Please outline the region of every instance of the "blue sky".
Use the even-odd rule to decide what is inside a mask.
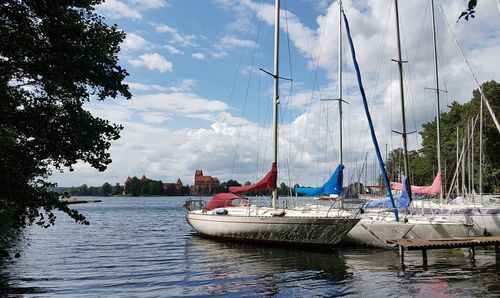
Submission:
[[[84,164],[78,164],[73,172],[55,173],[51,179],[63,186],[87,184],[122,183],[127,176],[145,176],[171,183],[179,178],[186,184],[192,185],[195,169],[203,169],[206,174],[217,176],[221,180],[255,181],[270,168],[271,152],[270,110],[272,78],[257,69],[272,70],[273,14],[273,1],[241,0],[108,0],[95,9],[110,24],[116,24],[128,34],[119,55],[121,64],[130,74],[126,79],[133,94],[132,100],[114,99],[103,102],[92,102],[84,107],[95,115],[123,125],[122,138],[112,143],[110,151],[113,162],[103,174]],[[338,163],[338,104],[319,100],[338,96],[338,5],[336,1],[291,0],[282,2],[280,56],[280,74],[293,79],[293,83],[280,81],[280,108],[279,183],[313,185],[322,183]],[[468,1],[456,0],[441,0],[437,9],[438,43],[441,88],[449,91],[442,95],[442,111],[452,101],[467,102],[476,85],[453,40],[453,32],[480,82],[493,79],[500,80],[500,16],[498,2],[494,0],[479,1],[475,20],[455,22]],[[390,59],[396,58],[393,0],[369,0],[365,1],[343,1],[349,20],[380,144],[390,150],[400,146],[401,140],[390,131],[401,129],[397,67]],[[434,79],[429,1],[400,1],[401,28],[403,37],[403,59],[410,61],[405,66],[405,94],[409,130],[420,130],[422,122],[432,120],[435,115],[434,94],[424,87],[433,87]],[[373,176],[375,159],[347,47],[344,47],[344,98],[350,103],[344,107],[344,156],[346,167],[346,183],[352,180],[368,153],[368,179]],[[419,149],[420,139],[415,135],[410,138],[410,149]]]

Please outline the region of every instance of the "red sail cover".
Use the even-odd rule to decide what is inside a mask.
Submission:
[[[413,186],[412,184],[411,189],[412,193],[421,194],[439,194],[441,191],[442,180],[441,176],[441,172],[438,172],[431,186]],[[391,188],[394,190],[401,190],[402,188],[402,183],[392,182],[391,183]]]
[[[232,204],[233,200],[240,199],[246,200],[245,198],[233,193],[219,193],[214,195],[207,205],[207,210],[212,210],[218,208],[228,207],[233,205]]]
[[[276,188],[277,180],[277,168],[276,163],[273,163],[271,169],[262,180],[255,184],[243,186],[235,187],[229,187],[229,191],[233,193],[241,193],[246,192],[255,191],[267,188],[271,190],[275,189]]]

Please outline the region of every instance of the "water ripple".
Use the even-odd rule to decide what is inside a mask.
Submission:
[[[403,271],[400,267],[397,252],[355,248],[343,248],[332,250],[295,249],[213,241],[198,237],[186,223],[182,204],[185,198],[107,198],[98,204],[75,205],[91,222],[90,226],[78,226],[65,216],[59,215],[57,226],[47,229],[29,228],[24,239],[15,244],[11,251],[20,252],[21,258],[4,260],[0,267],[0,294],[46,297],[61,296],[98,297],[109,296],[122,297],[139,296],[144,297],[217,296],[240,297],[265,296],[292,297],[324,297],[339,296],[362,297],[500,297],[500,271],[494,260],[494,250],[477,250],[475,263],[470,261],[467,250],[439,251],[429,253],[429,270],[423,272],[419,252],[406,254],[407,268]]]

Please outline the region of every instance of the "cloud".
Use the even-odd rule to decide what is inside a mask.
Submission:
[[[164,7],[168,5],[166,1],[164,0],[132,0],[131,2],[139,9],[145,10],[150,9],[156,9]]]
[[[164,122],[168,121],[172,119],[171,117],[168,117],[164,114],[160,112],[146,112],[140,114],[144,122],[151,124],[160,124]]]
[[[180,84],[179,86],[173,86],[168,89],[172,92],[187,92],[191,91],[192,87],[196,86],[196,81],[192,79],[183,79]]]
[[[183,54],[183,52],[174,47],[170,45],[164,45],[163,47],[169,52],[172,54]]]
[[[133,101],[127,101],[124,105],[128,108],[136,110],[145,110],[154,109],[157,111],[162,111],[172,113],[178,115],[183,115],[187,117],[196,117],[196,113],[209,112],[220,112],[226,110],[226,105],[224,102],[216,100],[207,100],[193,93],[187,92],[176,92],[172,93],[162,93],[146,95],[135,96]]]
[[[169,89],[159,85],[153,84],[145,84],[134,82],[126,82],[132,90],[145,91],[162,91],[160,92],[166,91]]]
[[[193,53],[192,56],[194,58],[199,60],[203,60],[205,57],[206,56],[202,53],[198,52],[197,53]]]
[[[155,30],[160,33],[167,33],[171,35],[171,42],[175,44],[183,47],[190,46],[195,46],[197,45],[193,42],[196,38],[196,36],[191,34],[188,34],[184,35],[179,33],[178,30],[167,25],[163,24],[159,24],[155,25]]]
[[[137,67],[145,67],[150,70],[157,70],[161,72],[161,73],[170,72],[173,70],[173,64],[158,53],[153,53],[151,54],[144,54],[138,57],[140,59],[134,59],[128,60],[129,63]]]
[[[257,47],[257,45],[254,41],[241,39],[237,37],[233,36],[225,36],[220,40],[219,44],[221,48],[227,48],[231,49],[240,47],[251,48]]]
[[[105,2],[97,6],[98,10],[102,12],[106,17],[118,19],[121,18],[142,19],[143,18],[142,14],[138,10],[130,8],[127,4],[117,0],[106,0]]]
[[[248,40],[241,39],[235,36],[230,35],[230,36],[223,36],[215,46],[216,51],[212,52],[212,56],[215,58],[221,58],[229,55],[229,51],[238,48],[255,48],[258,46],[256,42],[246,39]]]
[[[173,93],[178,92],[191,92],[192,87],[196,86],[196,81],[192,79],[183,79],[178,85],[174,86],[166,87],[155,84],[147,84],[136,82],[126,82],[129,86],[132,91],[153,91],[166,92],[168,91]]]
[[[130,32],[131,33],[127,33],[126,38],[122,43],[120,48],[124,51],[129,52],[146,49],[145,48],[147,47],[148,43],[144,38],[137,34],[136,33]]]

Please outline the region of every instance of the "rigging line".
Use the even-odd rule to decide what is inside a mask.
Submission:
[[[467,59],[464,54],[463,50],[461,48],[449,23],[439,2],[437,2],[439,8],[447,25],[449,30],[458,49],[465,62],[468,67],[469,71],[471,74],[477,85],[482,96],[482,100],[483,100],[495,124],[498,131],[500,132],[500,125],[492,109],[486,96],[483,91],[481,86],[478,81]]]
[[[425,10],[424,16],[422,19],[422,23],[420,27],[420,31],[418,36],[417,43],[419,45],[427,43],[422,42],[423,38],[424,24],[429,24],[428,17],[431,5],[427,4]],[[414,106],[411,102],[411,104],[413,115],[412,115],[415,127],[416,150],[419,151],[420,149],[419,135],[414,110]],[[427,107],[426,103],[429,101],[426,101],[427,97],[427,94],[424,90],[424,119],[426,119],[427,111]],[[421,52],[417,49],[415,49],[412,61],[416,61],[417,54]],[[416,68],[412,68],[412,70],[409,75],[410,81],[414,76],[415,71],[416,73]],[[427,76],[423,75],[424,79],[425,87],[427,84]]]
[[[410,82],[413,81],[414,76],[415,72],[414,64],[407,63],[407,69],[408,79],[405,83],[407,94],[406,98],[409,99],[409,103],[411,111],[411,117],[413,121],[415,131],[416,131],[415,135],[416,139],[417,149],[418,151],[418,129],[415,116],[416,115],[415,110],[415,98],[414,91]],[[403,36],[403,42],[405,50],[407,54],[409,53],[407,40],[404,33]],[[404,22],[407,32],[409,32],[409,26],[406,18]],[[419,26],[422,33],[423,28],[423,25]],[[422,21],[423,23],[423,18]]]
[[[448,38],[441,36],[440,30],[436,30],[437,40],[441,40],[441,42],[436,45],[438,48],[437,54],[438,54],[439,71],[440,71],[439,75],[440,81],[444,88],[446,94],[447,102],[447,106],[449,102],[449,100],[448,93],[446,92],[447,88],[446,67],[444,60],[445,56],[445,51],[443,47],[444,44],[446,44],[446,40],[448,40]],[[439,28],[438,24],[436,27]],[[443,107],[440,108],[443,109]]]
[[[290,71],[290,87],[289,96],[291,96],[293,85],[293,72],[291,60],[290,41],[289,35],[288,18],[288,11],[286,5],[287,1],[284,1],[285,17],[285,27],[286,29],[287,43],[288,59]],[[288,101],[287,99],[284,109],[280,118],[280,125],[283,124],[284,118],[284,116],[286,113],[288,105]]]
[[[325,33],[326,29],[326,25],[328,17],[328,13],[323,21],[323,23],[322,27],[323,27],[320,37],[320,44],[318,50],[318,56],[317,60],[318,66],[315,71],[314,76],[314,82],[313,86],[317,86],[317,88],[320,100],[321,100],[322,96],[321,97],[322,93],[321,87],[318,81],[317,75],[319,66],[319,62],[320,60],[323,47]],[[326,125],[325,126],[325,136],[326,138],[329,133],[331,134],[329,125],[328,116],[326,112],[325,121]],[[317,118],[318,122],[318,126],[321,132],[322,125],[321,125],[319,117]],[[325,113],[325,108],[320,108],[324,115]],[[326,106],[326,104],[320,103],[320,107]],[[327,150],[328,146],[326,146],[325,150],[325,154],[327,154]],[[325,177],[325,169],[323,169],[323,173]],[[319,167],[319,158],[318,160],[318,169]],[[324,177],[323,182],[326,178]],[[318,152],[318,157],[319,155],[319,150]],[[337,162],[338,164],[338,160],[337,158]],[[319,175],[319,170],[318,173]]]
[[[259,177],[261,173],[260,173],[259,169],[264,169],[264,162],[262,167],[259,166],[260,156],[264,141],[266,141],[266,144],[263,146],[267,146],[267,141],[268,140],[264,140],[264,135],[266,131],[265,126],[267,123],[269,110],[271,101],[267,100],[268,96],[261,97],[262,93],[266,94],[266,90],[269,90],[268,84],[268,80],[262,80],[262,73],[258,72],[259,81],[258,88],[258,118],[257,125],[258,129],[257,138],[257,148],[256,167],[254,173],[254,181]],[[260,119],[261,107],[261,100],[266,100],[265,102],[267,103],[265,112],[263,120]],[[263,28],[263,35],[265,39],[267,28],[265,25]],[[261,87],[261,81],[264,85],[264,88]]]
[[[312,108],[313,97],[314,91],[314,87],[311,87],[310,95],[306,104],[308,108],[304,114],[306,119],[306,125],[304,130],[304,134],[302,138],[302,144],[300,153],[299,158],[299,163],[301,164],[303,158],[306,140],[307,133],[309,125],[310,116]],[[304,29],[304,34],[308,50],[308,52],[313,63],[313,69],[309,81],[309,86],[314,85],[318,67],[319,67],[319,55],[316,55],[316,57],[313,57],[308,35]],[[297,174],[296,182],[298,182],[301,174],[300,170]],[[324,30],[326,19],[323,24],[323,30],[321,34],[322,36],[325,29]]]
[[[226,123],[226,121],[229,109],[233,96],[237,80],[239,76],[240,71],[243,59],[246,52],[247,46],[244,46],[241,53],[235,75],[230,92],[226,107],[224,114],[222,124]],[[218,134],[216,143],[211,159],[210,157],[209,172],[212,171],[215,159],[219,145],[224,129],[222,128]],[[251,31],[250,26],[247,29],[245,36],[245,40],[247,40]],[[252,16],[252,23],[257,14],[255,12]],[[263,9],[263,3],[262,5],[261,12]],[[232,176],[232,170],[231,172],[231,178]]]
[[[262,120],[262,129],[260,129],[261,121],[259,120],[258,124],[260,133],[257,134],[258,139],[257,146],[257,168],[255,172],[256,173],[256,177],[260,177],[259,169],[265,169],[266,157],[266,152],[263,152],[264,160],[263,158],[261,166],[259,163],[262,150],[266,150],[268,148],[267,144],[269,136],[269,129],[266,129],[266,125],[270,123],[270,115],[271,105],[272,101],[266,99],[268,94],[262,99],[260,96],[260,85],[259,86],[259,99],[262,100],[265,100],[266,108],[264,116]],[[263,80],[265,85],[263,90],[269,90],[268,80]],[[259,79],[261,77],[259,71]],[[260,107],[260,101],[259,102]]]
[[[393,3],[391,0],[390,9],[387,11],[386,24],[383,38],[382,43],[379,48],[377,61],[376,66],[376,75],[371,87],[370,88],[370,94],[369,98],[371,99],[369,103],[369,109],[372,109],[375,102],[375,97],[377,93],[377,88],[380,76],[382,60],[386,42],[389,29],[389,16],[391,15],[393,8]],[[368,139],[369,130],[367,127],[365,130],[365,137],[358,139],[358,147],[360,147],[362,141],[363,145],[362,147],[364,152],[366,152],[366,147],[368,144],[369,137]],[[391,120],[392,118],[392,99],[391,101]],[[391,89],[390,89],[392,94],[392,87]],[[392,83],[392,78],[391,81]],[[391,122],[392,124],[392,119]]]
[[[285,105],[283,109],[282,114],[280,118],[280,128],[284,121],[287,110],[291,111],[289,117],[290,124],[292,121],[292,108],[288,109],[288,104],[292,105],[293,81],[293,71],[291,57],[290,37],[289,34],[288,18],[287,1],[284,1],[285,17],[285,24],[287,40],[288,59],[290,71],[289,92],[285,102]],[[291,150],[292,136],[291,132],[292,130],[290,126],[289,131],[289,135],[288,148],[284,148],[287,153],[286,156],[291,156]]]
[[[249,77],[247,82],[247,86],[245,96],[243,108],[242,113],[240,120],[240,123],[237,134],[237,138],[234,156],[233,155],[233,160],[230,177],[231,176],[232,177],[237,156],[237,154],[239,146],[240,137],[244,118],[247,105],[250,86],[253,74],[255,59],[256,55],[257,47],[254,47],[251,64],[250,72]],[[258,41],[260,36],[260,32],[263,21],[260,21],[259,24],[256,37],[256,41]]]
[[[257,109],[257,153],[255,165],[254,173],[258,173],[259,167],[259,158],[261,142],[260,135],[260,104],[262,99],[261,96],[261,74],[259,71],[258,76],[258,88]],[[254,179],[257,177],[253,177]]]
[[[271,138],[272,129],[264,129],[262,133],[262,138],[265,140],[263,148],[268,151],[271,151],[271,146],[268,146],[268,143]],[[272,121],[272,101],[268,100],[265,102],[267,102],[266,115],[264,120],[267,124],[271,125]],[[264,150],[264,160],[263,158],[261,169],[265,171],[266,167],[266,163],[268,163],[268,157],[272,155],[271,154],[267,154]],[[269,91],[269,87],[265,89]],[[266,82],[268,83],[267,79]]]

